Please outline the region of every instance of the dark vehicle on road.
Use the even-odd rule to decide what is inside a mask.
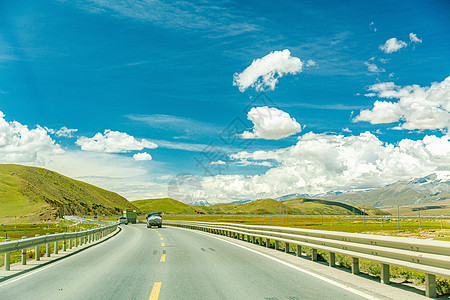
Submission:
[[[120,218],[119,216],[118,222],[119,224],[123,224],[128,225],[128,219],[126,217],[122,216]]]
[[[146,218],[147,220],[147,228],[151,228],[153,226],[158,226],[160,229],[162,226],[162,217],[160,213],[152,212],[153,213],[149,213]]]

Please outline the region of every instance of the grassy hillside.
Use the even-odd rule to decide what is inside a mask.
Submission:
[[[141,211],[145,213],[154,212],[162,212],[166,214],[191,214],[204,213],[203,207],[195,207],[170,198],[161,198],[157,199],[149,199],[133,201],[132,203]]]
[[[399,210],[400,215],[411,216],[418,216],[419,211],[422,217],[427,215],[431,216],[450,215],[450,199],[445,199],[447,200],[436,201],[418,205],[400,207]],[[392,207],[394,208],[383,209],[389,212],[393,215],[397,215],[397,207]]]
[[[323,200],[302,198],[298,198],[284,201],[283,203],[295,209],[295,213],[300,214],[312,215],[319,214],[329,215],[332,214],[348,215],[353,214],[362,214],[361,210],[353,206],[346,204],[342,203]]]
[[[33,216],[39,218],[54,217],[65,212],[66,215],[75,214],[118,214],[125,208],[130,208],[135,209],[134,205],[129,202],[123,197],[117,194],[83,182],[69,178],[57,173],[41,168],[21,166],[22,165],[0,164],[0,218]]]
[[[300,214],[317,215],[321,214],[328,215],[341,215],[362,214],[362,207],[352,206],[344,203],[315,199],[309,199],[301,198],[289,200],[281,202],[273,199],[262,199],[242,204],[224,203],[207,206],[191,206],[170,198],[162,198],[160,199],[150,199],[133,201],[134,205],[144,212],[148,212],[152,211],[163,212],[167,214],[255,214],[259,215],[274,214]],[[377,208],[368,206],[364,206],[366,214],[375,215],[389,214]]]
[[[239,204],[227,203],[219,203],[221,204],[216,204],[208,206],[204,206],[200,207],[194,206],[197,208],[201,209],[207,214],[229,214],[229,211],[233,210]]]
[[[230,209],[228,213],[233,214],[278,214],[293,210],[281,202],[273,199],[261,199],[255,201],[237,205],[235,208]]]

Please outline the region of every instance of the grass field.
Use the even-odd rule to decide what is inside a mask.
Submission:
[[[419,212],[421,216],[431,216],[450,215],[450,198],[445,200],[430,202],[425,204],[409,206],[399,207],[399,212],[401,215],[414,216],[419,216]],[[388,208],[383,209],[392,214],[397,214],[397,207]]]

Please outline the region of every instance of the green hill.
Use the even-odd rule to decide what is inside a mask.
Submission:
[[[363,214],[362,207],[353,206],[348,204],[317,199],[309,199],[301,198],[289,200],[281,202],[273,199],[262,199],[242,204],[223,203],[206,206],[192,206],[170,198],[162,198],[158,199],[150,199],[134,201],[132,202],[141,212],[162,212],[168,214],[300,214],[317,215],[321,214],[328,215],[340,215]],[[388,213],[376,208],[368,206],[364,206],[365,214],[374,215],[383,215]]]
[[[170,198],[160,198],[156,199],[149,199],[133,201],[132,203],[142,212],[146,213],[151,212],[162,212],[166,214],[193,214],[204,213],[203,207],[195,207]]]
[[[237,205],[233,208],[228,211],[228,213],[233,214],[276,214],[285,213],[286,211],[293,210],[281,202],[273,199],[260,199],[255,201]]]
[[[229,210],[230,211],[237,206],[239,206],[237,204],[227,203],[218,203],[220,204],[215,204],[208,206],[201,206],[203,207],[195,206],[195,207],[202,210],[207,214],[229,214]]]
[[[83,182],[69,178],[58,173],[41,168],[7,164],[0,164],[0,218],[23,217],[47,218],[48,217],[53,218],[58,215],[67,214],[65,215],[84,214],[118,214],[125,208],[129,208],[136,209],[134,205],[129,202],[123,197],[117,194]]]
[[[298,199],[294,199],[283,201],[283,203],[294,209],[294,213],[299,214],[314,215],[319,214],[330,215],[334,215],[338,214],[343,215],[363,214],[362,208],[339,202],[330,201],[318,199],[296,198]],[[381,210],[370,207],[365,207],[366,214],[383,214]]]

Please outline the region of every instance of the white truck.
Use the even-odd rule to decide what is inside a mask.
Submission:
[[[149,213],[146,218],[147,220],[147,228],[151,228],[153,226],[158,226],[160,229],[162,226],[162,217],[160,213],[152,212],[153,213]]]

